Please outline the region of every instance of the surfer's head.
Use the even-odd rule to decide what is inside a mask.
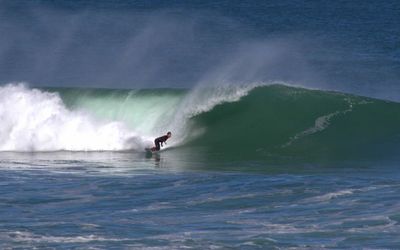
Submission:
[[[172,133],[171,132],[167,132],[167,134],[168,138],[172,136]]]

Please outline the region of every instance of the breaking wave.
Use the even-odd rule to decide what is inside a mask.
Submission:
[[[170,130],[173,131],[173,137],[168,145],[178,148],[199,148],[224,158],[267,159],[333,159],[375,154],[382,152],[394,152],[394,145],[398,145],[400,132],[400,104],[393,102],[335,92],[297,88],[278,84],[272,85],[257,84],[242,86],[209,87],[190,90],[172,89],[119,90],[99,89],[31,89],[22,84],[8,84],[0,88],[0,115],[2,122],[0,126],[0,151],[56,151],[60,150],[83,151],[124,150],[143,151],[144,147],[151,145],[153,138]]]

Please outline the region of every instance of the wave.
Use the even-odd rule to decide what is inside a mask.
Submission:
[[[371,157],[376,157],[380,158],[395,155],[400,141],[400,104],[392,102],[330,91],[313,90],[279,85],[255,87],[238,102],[221,104],[210,111],[201,114],[193,118],[197,126],[206,128],[205,133],[201,136],[190,142],[191,145],[202,146],[218,155],[229,155],[230,159],[268,159],[276,161],[324,161],[364,159]]]
[[[215,88],[203,91],[191,90],[158,89],[152,90],[120,90],[65,88],[57,88],[31,89],[23,84],[8,84],[0,88],[0,116],[3,122],[0,126],[0,151],[58,151],[62,150],[75,151],[117,151],[126,150],[143,151],[145,147],[152,145],[153,138],[170,130],[174,132],[175,139],[170,146],[179,145],[190,138],[197,132],[190,129],[190,117],[202,112],[206,112],[221,102],[236,101],[242,96],[246,94],[246,88]]]
[[[22,84],[11,84],[0,87],[0,116],[2,120],[0,127],[0,151],[48,151],[67,150],[76,151],[129,150],[142,151],[145,146],[151,145],[153,138],[170,130],[174,132],[170,146],[195,150],[200,149],[211,157],[226,159],[234,159],[313,160],[324,160],[356,158],[374,155],[394,154],[400,138],[400,104],[392,102],[336,92],[306,89],[277,84],[270,85],[256,84],[241,86],[229,86],[200,88],[191,90],[171,89],[122,90],[65,88],[49,89],[31,89]]]

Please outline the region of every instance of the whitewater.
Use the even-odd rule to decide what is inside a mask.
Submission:
[[[67,109],[61,99],[57,94],[45,92],[35,89],[29,89],[20,83],[16,85],[7,85],[0,88],[0,96],[1,100],[0,111],[0,115],[2,122],[0,137],[2,142],[0,148],[3,151],[30,151],[85,150],[120,150],[128,148],[127,143],[127,138],[135,138],[136,134],[128,129],[122,122],[110,122],[108,123],[97,121],[86,113],[78,111],[72,111]],[[134,149],[134,144],[130,146]]]

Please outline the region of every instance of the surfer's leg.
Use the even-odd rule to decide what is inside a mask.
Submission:
[[[159,151],[160,149],[160,142],[156,141],[155,142],[155,147],[152,148],[153,151]]]

